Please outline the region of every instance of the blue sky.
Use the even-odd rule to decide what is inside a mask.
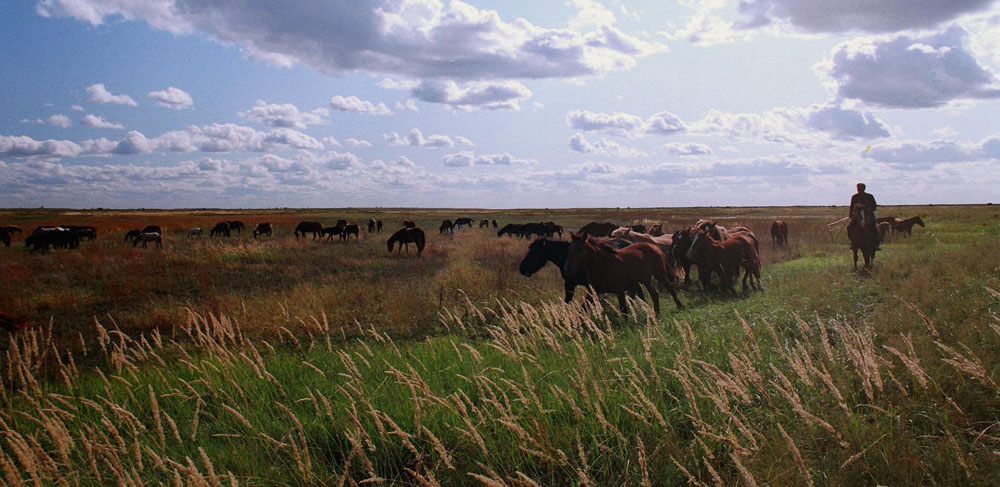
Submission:
[[[272,2],[241,0],[31,0],[0,4],[0,86],[5,108],[0,114],[0,207],[284,207],[403,206],[442,207],[568,207],[846,204],[857,181],[864,181],[882,204],[995,202],[1000,194],[1000,143],[998,63],[1000,59],[1000,4],[991,0],[882,0],[877,11],[861,0],[632,1],[628,0],[500,1],[379,0]]]

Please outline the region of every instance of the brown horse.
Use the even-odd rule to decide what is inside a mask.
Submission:
[[[848,235],[853,253],[854,270],[857,271],[858,255],[858,250],[862,252],[864,260],[864,268],[870,268],[874,259],[879,239],[878,231],[874,224],[873,217],[870,210],[864,205],[858,205],[852,207],[852,212],[848,226]]]
[[[591,238],[585,233],[571,234],[571,241],[564,270],[567,275],[584,277],[586,283],[593,287],[597,294],[612,293],[618,297],[620,310],[626,312],[625,292],[642,285],[650,296],[656,316],[660,314],[659,295],[652,282],[654,277],[671,294],[678,309],[682,309],[683,305],[677,296],[669,276],[664,253],[655,245],[643,242],[630,245],[620,250]]]
[[[387,241],[388,251],[391,253],[395,244],[399,242],[399,249],[397,252],[401,251],[405,244],[407,255],[409,243],[415,243],[417,248],[417,256],[420,257],[425,246],[425,235],[422,229],[415,227],[406,227],[395,232]]]
[[[925,224],[919,216],[915,216],[904,220],[900,219],[897,219],[892,222],[892,228],[893,234],[899,233],[903,234],[907,237],[911,235],[914,224],[920,225],[921,227],[925,227]]]
[[[216,224],[210,232],[210,238],[214,237],[217,235],[220,237],[224,236],[228,238],[231,234],[230,223],[225,221]],[[158,233],[156,232],[148,232],[151,233]]]
[[[579,233],[584,233],[590,236],[603,237],[610,237],[611,233],[620,226],[611,222],[592,222],[583,226],[579,231]]]
[[[877,226],[879,234],[883,241],[886,240],[892,229],[892,222],[886,221],[878,222]]]
[[[265,234],[272,237],[273,230],[272,225],[268,222],[259,222],[255,227],[253,231],[253,237],[256,238],[260,236]]]
[[[368,220],[367,229],[368,233],[374,233],[376,230],[376,220],[371,218]]]
[[[300,236],[305,237],[308,233],[312,233],[314,241],[322,234],[324,228],[322,223],[314,221],[302,221],[295,227],[294,233],[297,241]]]
[[[340,235],[340,240],[349,240],[349,237],[352,233],[355,237],[356,241],[359,239],[360,227],[357,223],[349,223],[343,227],[343,229]]]
[[[735,294],[733,279],[738,277],[740,268],[744,270],[742,289],[746,294],[748,279],[751,287],[763,290],[760,280],[760,260],[752,239],[748,235],[741,233],[734,234],[722,241],[714,240],[707,231],[699,231],[694,237],[687,253],[687,258],[697,263],[699,267],[699,274],[704,270],[719,275],[723,291],[729,291]]]
[[[783,247],[787,245],[788,235],[788,228],[786,223],[782,220],[776,220],[771,224],[770,231],[772,239],[772,243],[774,247]]]
[[[226,221],[229,225],[230,231],[235,231],[240,235],[241,235],[242,229],[246,227],[242,221]]]

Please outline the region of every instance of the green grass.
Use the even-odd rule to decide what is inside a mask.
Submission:
[[[95,329],[85,357],[74,348],[72,366],[60,347],[59,362],[43,327],[10,340],[5,368],[0,466],[6,483],[96,485],[142,479],[147,485],[186,483],[265,485],[349,485],[361,482],[410,485],[612,485],[683,485],[698,483],[793,485],[992,485],[1000,460],[999,410],[1000,300],[1000,238],[986,215],[957,213],[934,222],[927,232],[886,244],[871,272],[855,274],[844,248],[818,238],[766,256],[764,291],[735,299],[691,287],[681,293],[687,308],[679,312],[665,301],[658,321],[642,302],[624,316],[612,305],[596,309],[559,303],[561,286],[554,268],[530,279],[514,274],[524,243],[476,238],[437,241],[438,254],[419,262],[360,252],[323,268],[331,280],[344,273],[374,279],[388,268],[397,274],[429,269],[432,287],[418,290],[381,281],[365,294],[349,297],[323,283],[292,282],[288,308],[264,334],[241,321],[242,313],[209,316],[201,306],[146,336]],[[243,267],[302,259],[272,247],[249,245],[210,251],[213,272],[255,274]],[[257,309],[273,306],[273,297],[252,294],[264,286],[219,289]],[[349,321],[323,303],[346,298],[377,311]],[[416,328],[393,323],[403,302],[433,322]],[[385,297],[401,290],[411,292],[406,300],[390,301]],[[300,252],[327,252],[322,246],[300,246]],[[920,365],[912,370],[890,348]],[[106,318],[97,317],[106,330],[114,330]],[[293,306],[321,310],[310,315]]]

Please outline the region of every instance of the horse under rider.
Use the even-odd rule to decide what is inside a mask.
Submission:
[[[866,214],[867,225],[876,236],[876,250],[880,250],[881,236],[877,230],[875,212],[877,204],[873,195],[865,192],[866,186],[864,183],[857,183],[857,193],[852,196],[848,210],[850,216],[855,205],[862,205]],[[854,223],[852,219],[851,224]]]

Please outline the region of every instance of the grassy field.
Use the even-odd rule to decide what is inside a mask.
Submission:
[[[883,207],[879,215],[923,216],[928,226],[885,244],[871,273],[853,273],[842,226],[828,232],[827,223],[843,217],[844,208],[739,208],[493,211],[425,210],[213,212],[0,212],[0,225],[92,224],[102,235],[78,249],[33,254],[19,245],[0,250],[0,310],[29,316],[35,327],[3,339],[0,481],[8,485],[642,485],[993,485],[1000,463],[1000,293],[1000,221],[993,207]],[[765,292],[735,299],[691,287],[680,292],[687,309],[678,311],[666,300],[659,321],[641,301],[625,316],[612,305],[600,309],[561,303],[562,281],[552,265],[529,279],[516,273],[527,244],[477,229],[437,235],[441,218],[494,218],[503,223],[553,220],[569,228],[602,219],[682,227],[704,216],[751,227],[762,239]],[[385,221],[387,232],[343,243],[296,242],[289,232],[300,219],[367,221],[371,216]],[[276,238],[188,241],[185,230],[227,219],[273,222]],[[421,259],[386,253],[385,238],[407,218],[428,231],[428,246]],[[149,223],[165,226],[164,250],[133,248],[120,242],[125,230]],[[789,222],[791,246],[772,250],[766,230],[776,216]]]

